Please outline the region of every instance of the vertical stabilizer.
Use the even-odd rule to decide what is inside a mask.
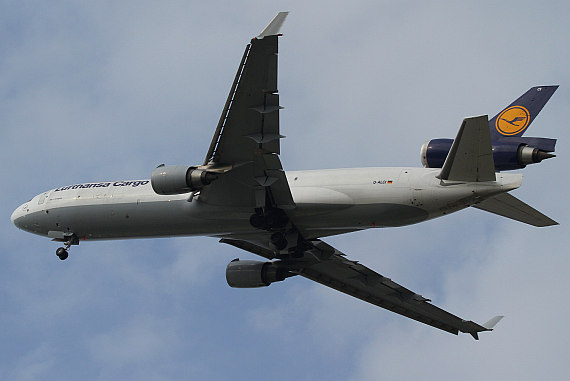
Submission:
[[[493,141],[511,137],[521,137],[557,89],[557,86],[538,86],[530,89],[504,109],[489,121],[489,127]]]

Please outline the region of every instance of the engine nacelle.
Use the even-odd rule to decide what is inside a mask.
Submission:
[[[448,154],[453,143],[453,139],[434,139],[424,143],[420,150],[421,161],[422,165],[426,168],[442,168],[446,158]]]
[[[229,263],[226,269],[226,278],[228,285],[234,288],[253,288],[269,286],[271,283],[281,281],[291,276],[296,275],[278,267],[274,262],[266,262],[251,260],[242,260],[236,259]]]
[[[538,163],[547,158],[555,157],[555,155],[537,148],[532,147],[520,142],[494,142],[492,147],[495,166],[496,171],[514,170],[523,168],[530,164]],[[434,139],[423,144],[420,151],[422,165],[427,168],[442,168],[453,143],[453,139]]]
[[[181,166],[167,166],[161,165],[152,172],[151,179],[151,184],[153,189],[157,194],[166,195],[182,194],[199,190],[213,181],[217,179],[217,174],[195,167]]]
[[[541,150],[540,149],[526,146],[523,146],[519,148],[517,156],[520,164],[521,163],[525,165],[529,164],[538,163],[545,159],[555,157],[555,155]]]

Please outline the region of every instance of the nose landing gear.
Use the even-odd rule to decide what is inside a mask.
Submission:
[[[56,254],[60,260],[64,260],[68,258],[68,251],[66,248],[62,247],[61,247],[56,250]]]
[[[75,234],[71,234],[73,235],[66,236],[64,241],[65,247],[61,247],[56,250],[56,255],[60,260],[64,260],[68,258],[69,254],[68,250],[69,250],[72,245],[78,245],[79,243],[79,239]]]

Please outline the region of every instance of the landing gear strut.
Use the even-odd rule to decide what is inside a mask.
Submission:
[[[255,214],[250,215],[250,224],[257,229],[264,230],[270,233],[270,248],[274,249],[275,257],[280,259],[291,258],[303,258],[305,251],[313,246],[308,246],[301,234],[291,222],[285,211],[281,209],[272,207],[264,208],[255,208]]]

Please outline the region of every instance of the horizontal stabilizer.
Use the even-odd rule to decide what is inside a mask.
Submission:
[[[499,215],[538,227],[543,227],[555,225],[558,225],[558,223],[530,206],[511,195],[507,193],[504,193],[485,200],[472,206],[476,208]]]
[[[453,143],[441,171],[439,177],[443,180],[470,182],[496,181],[491,140],[488,125],[488,115],[483,115],[464,119],[456,138]]]

